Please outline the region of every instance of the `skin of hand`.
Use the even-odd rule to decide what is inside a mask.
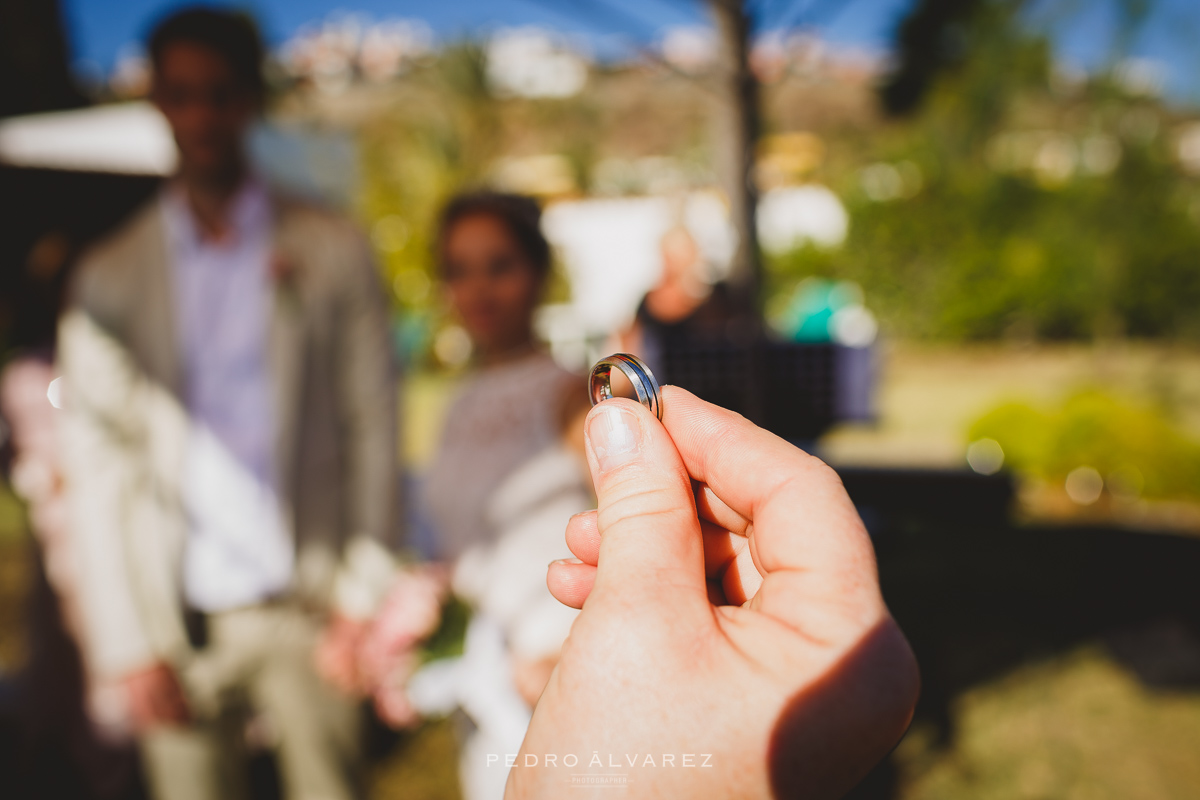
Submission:
[[[130,714],[135,730],[140,732],[159,726],[185,724],[189,719],[189,713],[184,693],[174,671],[168,664],[159,662],[127,675],[121,680],[129,705]]]
[[[317,672],[321,677],[345,694],[354,695],[363,694],[366,690],[361,679],[358,662],[359,649],[369,627],[368,621],[355,620],[336,613],[330,620],[321,634],[314,652],[314,661]]]
[[[872,546],[857,513],[835,473],[825,464],[736,415],[671,386],[663,388],[663,423],[635,402],[617,398],[600,404],[587,416],[587,453],[598,495],[598,511],[578,515],[568,524],[567,543],[578,558],[551,564],[547,584],[558,599],[581,610],[537,708],[508,782],[506,798],[562,798],[571,778],[598,756],[607,771],[628,776],[622,797],[755,798],[778,797],[835,798],[854,786],[898,741],[909,724],[919,689],[916,659],[881,598]],[[561,766],[569,753],[579,760],[575,770]]]
[[[547,683],[558,660],[557,655],[536,659],[531,659],[516,657],[512,659],[512,669],[514,682],[518,693],[531,709],[535,706]]]

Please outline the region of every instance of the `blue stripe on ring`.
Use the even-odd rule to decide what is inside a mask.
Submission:
[[[649,400],[648,407],[660,421],[662,417],[659,386],[648,366],[636,356],[629,354],[619,353],[610,358],[625,363],[635,371],[637,378]]]
[[[631,354],[617,353],[600,361],[593,367],[589,380],[589,395],[593,405],[598,403],[594,388],[598,377],[602,380],[599,393],[605,399],[611,399],[611,371],[613,367],[620,369],[634,386],[639,402],[645,406],[661,421],[662,417],[661,390],[649,367],[639,358]]]

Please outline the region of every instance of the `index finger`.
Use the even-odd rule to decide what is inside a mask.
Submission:
[[[734,413],[704,401],[676,386],[663,387],[664,422],[691,477],[703,484],[732,511],[746,519],[756,565],[767,576],[780,571],[798,571],[811,580],[819,578],[823,585],[831,580],[840,590],[853,587],[878,591],[873,548],[855,508],[836,473],[823,462]]]

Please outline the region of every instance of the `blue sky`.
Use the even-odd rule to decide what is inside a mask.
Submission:
[[[269,40],[278,43],[307,23],[318,21],[339,10],[364,13],[375,18],[404,17],[425,19],[440,37],[451,38],[494,26],[536,24],[585,36],[600,52],[612,52],[635,42],[652,41],[668,27],[707,21],[700,0],[242,0],[236,4],[256,14]],[[896,22],[914,0],[751,0],[752,5],[763,10],[767,28],[790,22],[811,25],[833,43],[886,51]],[[147,22],[169,8],[185,4],[179,0],[62,0],[75,60],[107,69],[121,50],[140,41]],[[1130,48],[1131,54],[1161,60],[1166,66],[1169,91],[1176,99],[1200,100],[1200,0],[1151,0],[1152,10]],[[1061,58],[1082,68],[1095,68],[1110,55],[1119,23],[1118,0],[1038,0],[1030,19],[1051,31]]]

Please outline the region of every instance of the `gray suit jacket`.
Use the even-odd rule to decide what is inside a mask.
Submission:
[[[89,660],[98,674],[118,674],[160,659],[179,664],[192,656],[182,620],[181,562],[187,529],[180,489],[187,429],[166,236],[159,206],[155,201],[87,255],[76,274],[60,325],[59,356],[64,392],[61,438]],[[385,585],[396,524],[397,384],[389,340],[386,304],[365,242],[347,221],[311,206],[279,198],[274,200],[276,282],[267,349],[275,392],[277,459],[284,503],[297,548],[295,596],[318,610],[340,596],[361,607]]]

